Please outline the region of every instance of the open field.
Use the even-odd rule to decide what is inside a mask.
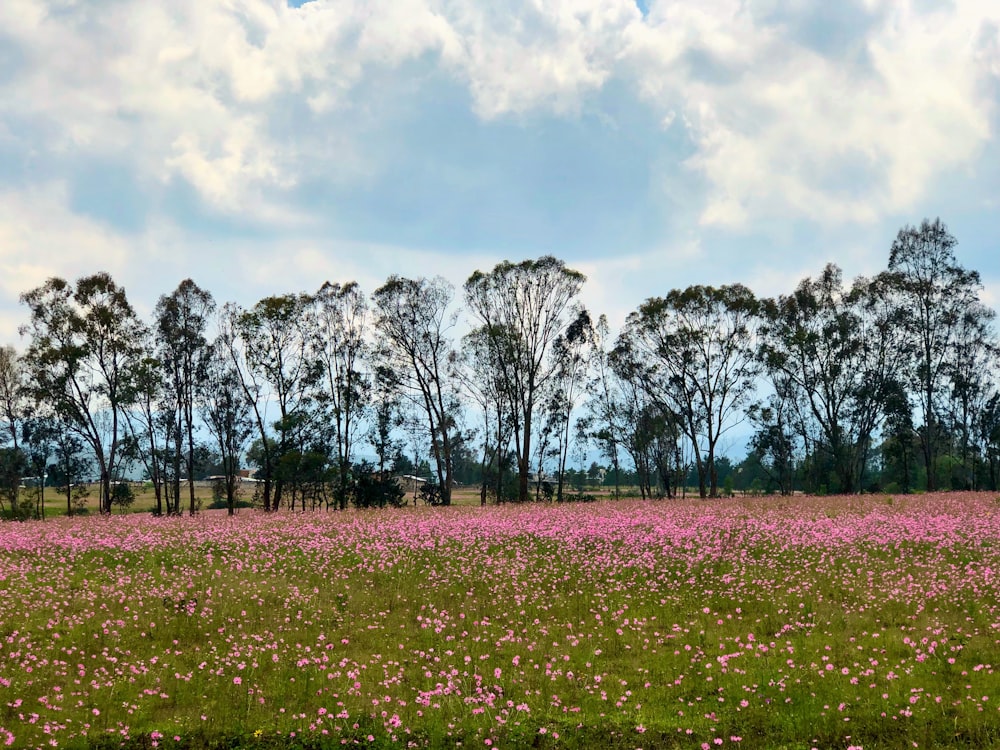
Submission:
[[[274,514],[208,512],[192,518],[154,518],[144,514],[0,524],[0,747],[121,747],[368,747],[873,748],[1000,747],[1000,505],[992,494],[945,494],[924,496],[587,503],[556,506],[419,508],[373,512]]]
[[[136,482],[132,484],[135,500],[125,513],[149,513],[155,506],[155,495],[150,483]],[[65,495],[55,488],[47,486],[44,493],[45,518],[67,514],[67,503]],[[479,487],[462,486],[453,489],[453,505],[480,505]],[[100,510],[98,499],[101,487],[96,483],[91,483],[86,486],[86,494],[81,501],[88,514],[98,514]],[[195,481],[196,503],[203,509],[208,509],[213,500],[213,491],[210,481]],[[31,508],[36,507],[38,488],[28,487],[20,490],[19,502]],[[601,498],[609,498],[613,493],[613,487],[586,487],[585,495]],[[240,499],[250,502],[253,497],[253,485],[248,485],[240,490]],[[182,505],[186,513],[189,506],[188,488],[185,481],[181,487]],[[405,500],[407,505],[424,504],[415,498],[413,491],[408,488]],[[622,496],[639,496],[639,490],[633,487],[621,487]],[[567,487],[566,496],[571,499],[577,496],[576,490]],[[122,509],[116,507],[113,512],[120,515]],[[692,496],[698,492],[695,488],[688,491]]]

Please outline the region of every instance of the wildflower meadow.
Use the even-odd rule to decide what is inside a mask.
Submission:
[[[953,493],[902,497],[772,498],[411,509],[367,512],[202,514],[192,518],[156,518],[143,514],[0,524],[0,747],[141,748],[405,747],[824,748],[1000,747],[1000,503],[993,495]]]

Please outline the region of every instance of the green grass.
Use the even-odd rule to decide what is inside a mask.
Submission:
[[[976,525],[940,524],[941,508],[926,500],[899,503],[828,499],[819,514],[814,504],[601,503],[575,507],[413,509],[393,512],[156,519],[145,517],[65,519],[0,526],[5,549],[0,606],[0,727],[26,748],[56,739],[61,747],[269,748],[400,747],[714,748],[1000,748],[1000,619],[994,570],[1000,570],[991,536],[1000,525],[994,503],[985,501],[968,510]]]

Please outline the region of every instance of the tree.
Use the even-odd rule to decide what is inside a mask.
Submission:
[[[214,439],[221,461],[226,502],[229,516],[235,513],[237,489],[240,478],[239,470],[242,457],[253,430],[250,405],[247,400],[239,374],[228,355],[228,350],[225,341],[218,341],[209,348],[203,379],[199,386],[199,400],[203,422]]]
[[[918,447],[918,440],[913,421],[913,409],[908,396],[906,385],[898,377],[887,383],[886,398],[883,406],[885,414],[881,450],[883,461],[882,474],[884,490],[890,485],[895,485],[904,493],[909,493],[914,487],[913,477]]]
[[[0,347],[0,416],[3,422],[3,431],[10,445],[3,457],[3,492],[8,498],[14,516],[18,517],[19,507],[19,494],[21,479],[25,471],[29,471],[28,458],[21,449],[20,442],[21,430],[27,415],[28,404],[25,395],[26,388],[24,364],[13,347]]]
[[[795,461],[797,450],[796,431],[793,427],[798,406],[796,402],[797,389],[791,378],[779,369],[772,374],[774,390],[765,404],[754,404],[747,413],[756,430],[750,441],[751,450],[757,461],[757,467],[767,476],[770,485],[776,486],[781,495],[791,495],[794,489]]]
[[[494,345],[494,341],[481,327],[464,336],[461,352],[456,356],[454,372],[463,390],[477,405],[481,418],[480,491],[480,504],[485,505],[491,491],[498,503],[504,500],[504,471],[507,463],[504,459],[513,435],[513,421],[502,380],[500,363],[495,359],[500,353]]]
[[[389,468],[390,463],[402,449],[403,442],[393,438],[393,433],[403,422],[400,412],[399,396],[395,389],[395,376],[390,369],[382,365],[377,365],[374,371],[371,395],[372,421],[368,434],[368,439],[378,458],[377,469],[379,476],[385,477]]]
[[[368,350],[365,338],[368,309],[365,298],[357,284],[353,282],[343,285],[326,282],[313,297],[313,311],[315,318],[312,346],[315,358],[321,363],[325,388],[322,398],[331,411],[338,478],[336,498],[340,509],[346,509],[356,433],[368,403],[370,384],[361,367]]]
[[[601,315],[594,329],[593,377],[587,384],[588,399],[586,403],[587,413],[583,427],[588,431],[589,438],[597,441],[603,455],[610,461],[615,484],[614,497],[619,498],[621,472],[619,452],[625,430],[622,424],[623,407],[621,386],[618,382],[613,366],[613,353],[609,347],[610,332],[606,316]]]
[[[595,333],[589,313],[584,309],[579,309],[575,318],[553,344],[552,355],[555,365],[555,371],[549,411],[553,426],[557,429],[557,478],[556,499],[559,503],[563,500],[564,478],[570,445],[572,413],[586,385],[586,380],[595,339]]]
[[[25,417],[27,406],[24,364],[13,347],[5,346],[0,349],[0,414],[3,420],[5,431],[14,448],[18,448],[20,424]]]
[[[858,278],[849,290],[844,288],[841,270],[830,263],[816,279],[805,278],[792,294],[763,302],[764,322],[761,356],[777,387],[793,389],[781,399],[803,405],[804,438],[829,458],[842,493],[860,492],[873,436],[882,418],[892,354],[898,344],[892,311],[882,304],[884,292],[880,283]],[[775,449],[783,428],[773,421],[767,431],[758,434],[767,445]]]
[[[962,489],[978,489],[976,463],[984,454],[985,448],[980,439],[983,434],[979,424],[987,411],[987,404],[996,393],[996,365],[998,348],[993,326],[996,313],[977,301],[964,310],[956,326],[952,345],[946,365],[947,378],[944,402],[944,412],[951,434],[956,437],[960,475],[957,479]]]
[[[117,285],[107,273],[98,273],[78,280],[74,286],[59,278],[51,278],[41,286],[22,295],[21,300],[30,308],[31,322],[22,328],[22,334],[30,335],[31,341],[26,357],[30,378],[29,392],[36,402],[48,404],[58,419],[82,438],[94,453],[101,480],[100,506],[103,513],[111,513],[111,484],[120,468],[124,430],[124,412],[128,407],[129,381],[145,344],[146,330],[126,297],[125,290]]]
[[[174,493],[165,492],[171,457],[175,466],[173,477],[178,477],[180,450],[170,451],[170,440],[179,438],[176,399],[166,398],[166,388],[163,369],[159,360],[154,357],[142,357],[138,363],[130,383],[132,391],[128,399],[133,406],[126,414],[126,422],[134,444],[143,448],[137,452],[147,475],[153,485],[155,501],[154,513],[161,516],[164,511],[163,504],[166,493],[166,514],[171,515],[180,513],[179,485],[174,484]]]
[[[36,519],[43,520],[45,515],[44,509],[45,489],[48,467],[48,461],[53,449],[53,443],[57,436],[59,429],[57,424],[51,416],[33,416],[26,419],[21,426],[21,448],[24,454],[28,469],[36,479],[36,503],[34,515]]]
[[[226,335],[226,347],[236,365],[242,360],[241,377],[245,395],[254,405],[256,423],[262,448],[265,510],[278,510],[287,475],[276,472],[282,455],[291,450],[301,450],[312,421],[314,388],[322,374],[317,361],[310,356],[311,333],[307,314],[311,300],[307,295],[283,295],[264,298],[249,310],[237,312],[234,320],[235,332],[242,345],[242,351],[238,353],[234,337]],[[267,406],[273,403],[279,412],[273,426],[278,438],[271,443],[265,417]]]
[[[452,350],[448,333],[455,323],[455,315],[449,311],[453,296],[453,288],[444,278],[426,279],[408,279],[393,275],[373,295],[376,311],[376,327],[382,336],[381,356],[394,376],[397,387],[417,404],[425,421],[443,504],[450,505],[451,499],[453,465],[451,452],[455,429],[456,399],[449,389],[448,368]]]
[[[10,518],[24,520],[30,516],[30,508],[22,507],[19,501],[19,490],[22,479],[29,469],[28,461],[24,452],[19,448],[9,446],[0,448],[0,516],[8,515],[7,504],[10,508],[9,513]]]
[[[692,286],[684,290],[673,290],[666,297],[649,299],[628,317],[621,345],[633,349],[631,361],[646,364],[637,373],[652,399],[668,412],[674,413],[691,442],[698,474],[700,496],[716,497],[718,493],[716,454],[719,438],[737,423],[742,410],[753,394],[760,368],[756,355],[755,339],[759,304],[751,291],[741,284],[720,287]]]
[[[548,355],[557,338],[565,332],[568,318],[576,318],[574,304],[586,277],[552,256],[544,256],[536,260],[525,260],[519,263],[501,262],[488,273],[475,271],[465,283],[465,296],[468,307],[496,354],[489,363],[498,368],[498,381],[502,385],[516,435],[514,443],[518,469],[518,498],[523,502],[529,499],[529,477],[536,415],[543,405],[542,390],[556,371],[556,364]]]
[[[942,449],[944,429],[941,399],[949,376],[950,362],[965,316],[976,308],[981,285],[979,273],[965,269],[958,264],[953,251],[957,242],[939,218],[931,222],[925,219],[919,227],[907,226],[900,230],[891,248],[886,278],[896,296],[898,316],[907,337],[901,358],[922,422],[918,430],[923,460],[927,475],[926,484],[928,492],[938,488],[938,458]]]
[[[197,384],[204,379],[207,324],[216,306],[212,295],[187,278],[169,295],[161,296],[155,310],[157,340],[161,363],[166,375],[163,381],[166,391],[174,405],[175,427],[173,441],[175,452],[173,479],[174,483],[174,496],[179,506],[181,452],[186,445],[185,466],[189,490],[189,513],[194,516],[196,508],[194,481],[194,439],[195,407]]]

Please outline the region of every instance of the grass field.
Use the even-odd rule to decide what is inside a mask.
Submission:
[[[271,514],[206,512],[192,518],[159,518],[138,514],[0,524],[0,747],[343,747],[883,748],[1000,747],[1000,505],[992,494],[945,494],[925,496],[605,502],[553,506],[420,508],[373,512]]]

